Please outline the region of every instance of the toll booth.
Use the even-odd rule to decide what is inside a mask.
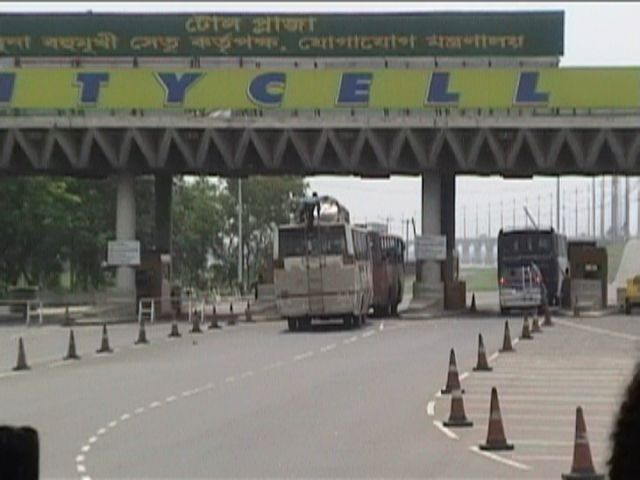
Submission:
[[[171,256],[167,254],[163,254],[152,252],[145,252],[141,254],[140,264],[136,269],[136,304],[138,305],[140,298],[153,298],[155,303],[154,308],[157,316],[172,314],[171,291]]]
[[[568,253],[570,269],[570,275],[568,281],[568,287],[569,295],[564,296],[562,305],[566,308],[573,308],[577,300],[579,308],[587,308],[602,309],[607,307],[608,269],[608,258],[606,248],[597,246],[596,241],[570,241],[568,245]]]
[[[443,275],[445,279],[444,286],[444,305],[446,309],[453,310],[459,310],[465,308],[466,304],[466,282],[459,280],[459,259],[457,251],[455,251],[448,259],[443,262]],[[449,268],[447,265],[448,262],[453,262],[453,267]],[[448,272],[453,272],[453,278],[449,278]]]

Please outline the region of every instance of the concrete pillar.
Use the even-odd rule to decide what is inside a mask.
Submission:
[[[119,176],[117,180],[116,221],[116,240],[135,240],[136,228],[135,175],[125,174]],[[116,276],[116,290],[119,296],[135,299],[135,271],[134,267],[125,266],[117,267]]]
[[[422,235],[446,235],[447,260],[443,262],[437,261],[421,261],[419,281],[414,284],[414,298],[432,302],[440,307],[444,307],[444,282],[448,279],[452,280],[454,275],[453,257],[455,248],[455,178],[453,174],[428,173],[422,175]]]
[[[172,217],[171,213],[172,197],[172,175],[155,175],[155,244],[156,250],[160,253],[170,254],[172,250],[171,240],[172,234]]]

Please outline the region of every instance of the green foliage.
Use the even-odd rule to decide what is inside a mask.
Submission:
[[[71,289],[76,290],[95,289],[108,284],[110,271],[102,268],[108,240],[115,238],[115,207],[116,189],[114,180],[38,177],[1,177],[0,185],[0,293],[10,286],[22,283],[48,288],[58,288],[65,263],[69,264]],[[189,179],[175,177],[172,210],[173,226],[173,278],[186,285],[202,288],[235,286],[237,271],[238,230],[237,219],[238,180],[217,181],[206,178]],[[244,269],[248,284],[257,278],[260,268],[271,255],[272,225],[287,222],[295,204],[295,199],[304,194],[307,188],[302,178],[288,177],[254,177],[242,180],[243,202],[243,227]],[[154,249],[154,177],[137,177],[136,184],[137,235],[143,251]]]

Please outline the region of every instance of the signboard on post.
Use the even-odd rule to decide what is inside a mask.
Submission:
[[[429,56],[443,57],[462,56],[558,57],[563,54],[564,34],[564,11],[543,12],[443,12],[388,14],[227,14],[204,13],[186,14],[106,14],[99,13],[79,14],[0,14],[0,56],[104,56],[205,57],[274,56],[278,57]]]
[[[442,261],[446,260],[446,237],[438,235],[424,235],[420,236],[417,236],[415,240],[416,252],[416,260],[429,260]]]
[[[140,266],[140,242],[136,240],[117,240],[108,242],[108,248],[107,263],[111,266]]]

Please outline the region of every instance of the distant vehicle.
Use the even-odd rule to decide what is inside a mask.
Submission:
[[[568,274],[569,267],[566,236],[555,232],[553,228],[547,229],[522,229],[506,231],[500,230],[498,237],[498,278],[500,309],[504,314],[512,309],[541,308],[545,303],[555,306],[560,305],[563,293],[563,283]]]
[[[290,331],[310,328],[312,320],[342,319],[344,326],[357,328],[364,322],[373,299],[373,287],[372,266],[366,229],[350,225],[348,210],[333,198],[327,196],[319,197],[315,196],[301,201],[294,222],[278,227],[274,240],[274,283],[277,309],[281,316],[287,319]]]
[[[398,306],[402,300],[404,287],[405,263],[404,265],[405,243],[399,236],[382,233],[377,231],[369,230],[367,236],[371,253],[373,272],[373,311],[375,316],[398,315]]]

